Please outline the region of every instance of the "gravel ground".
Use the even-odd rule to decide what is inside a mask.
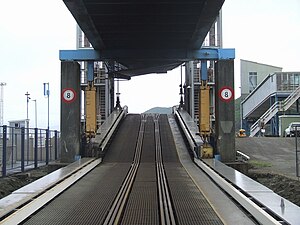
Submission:
[[[0,181],[0,199],[8,195],[14,191],[48,174],[48,170],[47,166],[36,169],[28,171],[24,173],[19,173],[2,178],[1,176]]]
[[[299,179],[288,177],[285,175],[274,173],[267,170],[259,169],[250,169],[249,172],[249,177],[250,177],[260,183],[272,190],[279,195],[300,207],[300,183]]]

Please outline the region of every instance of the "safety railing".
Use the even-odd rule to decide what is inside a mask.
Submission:
[[[264,121],[265,124],[270,121],[272,117],[273,117],[280,111],[285,111],[289,109],[300,96],[300,86],[298,86],[286,99],[282,101],[278,101],[273,104],[256,122],[251,126],[250,131],[250,135],[251,137],[255,136],[257,132],[259,132],[260,129],[259,124],[260,121]]]
[[[19,172],[23,172],[30,169],[36,168],[43,165],[48,165],[49,162],[54,161],[60,158],[60,133],[55,130],[42,129],[34,128],[26,128],[10,127],[5,125],[0,127],[0,166],[1,176],[7,176],[7,175]]]
[[[295,162],[296,170],[296,175],[298,178],[299,180],[300,176],[300,170],[299,172],[300,166],[300,157],[299,159],[300,155],[300,126],[296,125],[295,128],[295,158],[296,164]]]

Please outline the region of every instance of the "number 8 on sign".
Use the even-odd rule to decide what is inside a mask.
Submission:
[[[66,88],[68,89],[63,89],[62,94],[62,99],[65,103],[69,103],[73,102],[76,98],[76,94],[75,90],[71,88]]]
[[[221,99],[222,100],[226,102],[229,102],[233,97],[233,92],[232,88],[228,87],[225,87],[221,88],[219,92],[219,96]]]

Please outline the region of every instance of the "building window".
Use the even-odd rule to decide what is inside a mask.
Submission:
[[[249,72],[249,93],[251,92],[256,88],[257,84],[257,72]]]

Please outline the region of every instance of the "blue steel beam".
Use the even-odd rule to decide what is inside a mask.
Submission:
[[[165,50],[127,50],[129,49],[121,50],[109,50],[97,51],[93,49],[66,50],[59,50],[59,59],[62,61],[92,61],[115,60],[119,61],[126,60],[146,60],[179,61],[185,62],[183,61],[202,60],[229,60],[235,58],[235,49],[229,49],[208,48],[204,48],[197,50],[185,50],[181,49]]]

